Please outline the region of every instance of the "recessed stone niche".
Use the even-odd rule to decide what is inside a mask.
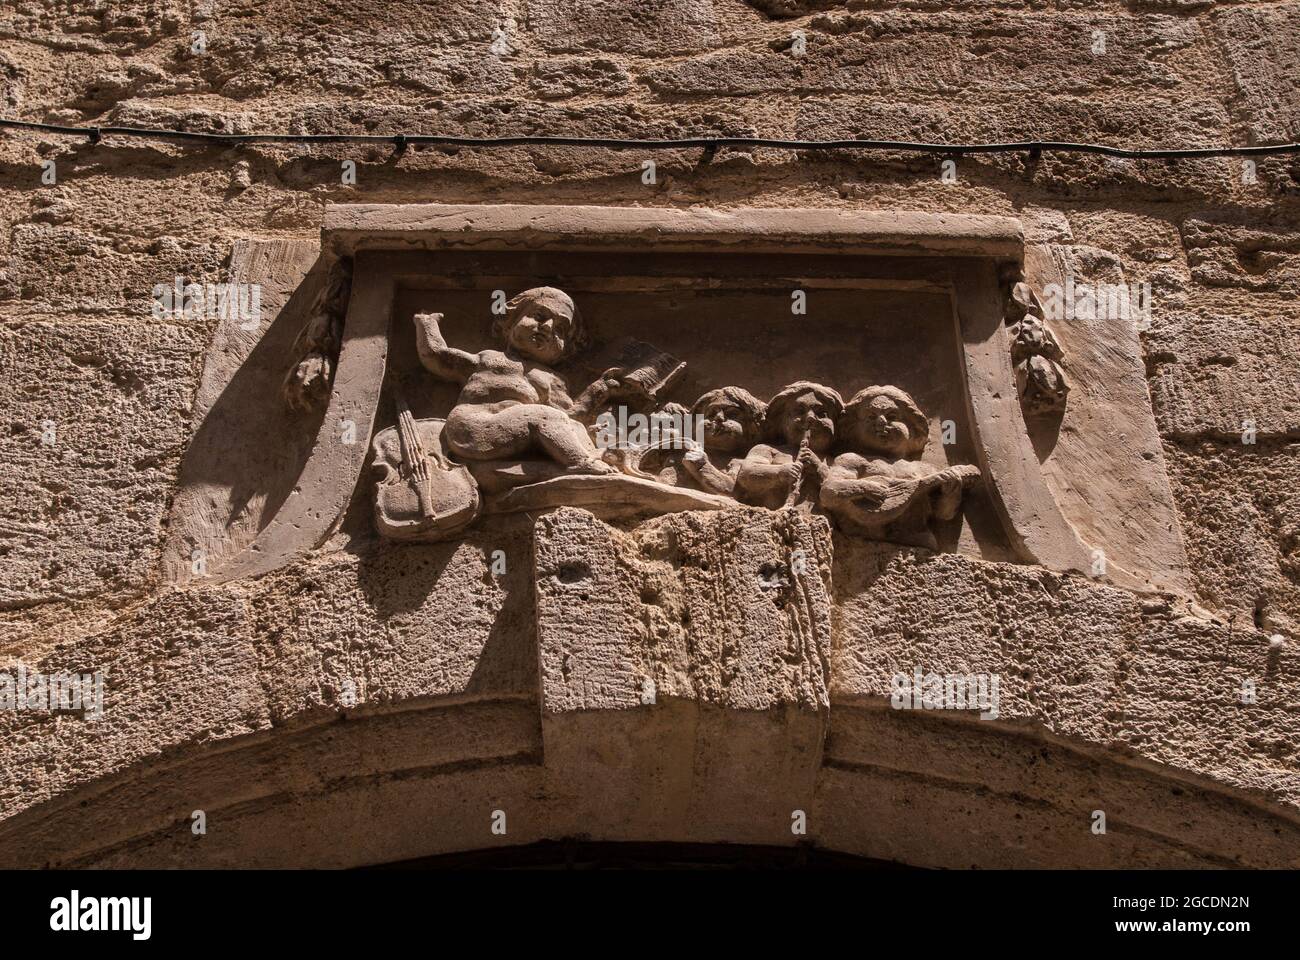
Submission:
[[[913,452],[903,478],[959,471],[958,507],[926,518],[934,549],[1087,574],[1125,587],[1186,592],[1185,560],[1146,393],[1136,330],[1120,321],[1053,321],[1043,315],[1033,291],[1069,269],[1044,248],[1026,248],[1018,221],[1004,217],[761,209],[737,211],[535,206],[357,205],[328,208],[319,254],[305,245],[247,244],[235,254],[236,280],[261,283],[272,315],[259,331],[218,328],[205,371],[196,437],[187,457],[173,519],[169,566],[178,581],[190,578],[197,550],[223,578],[263,572],[302,552],[375,538],[372,439],[388,428],[398,459],[424,426],[398,444],[399,402],[417,424],[438,424],[455,409],[463,386],[433,374],[417,351],[418,317],[437,314],[441,343],[467,356],[504,348],[492,331],[503,302],[533,287],[563,290],[581,315],[586,334],[581,349],[553,366],[573,399],[618,363],[630,340],[648,344],[672,365],[685,364],[641,407],[687,409],[709,390],[737,386],[764,403],[795,380],[824,385],[846,402],[870,386],[890,386],[910,397],[925,419],[924,449]],[[468,460],[478,482],[477,523],[492,513],[580,506],[626,526],[653,515],[733,503],[687,480],[668,494],[619,477],[562,477],[501,492]],[[831,514],[840,536],[891,541],[896,526],[864,527],[834,512],[814,489],[800,509]],[[843,431],[820,461],[833,466],[852,445]],[[537,445],[515,459],[535,465],[549,456]],[[465,466],[448,446],[445,468]],[[448,445],[433,427],[424,442]]]

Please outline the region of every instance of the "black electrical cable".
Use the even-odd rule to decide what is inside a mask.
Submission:
[[[472,137],[432,135],[304,134],[226,134],[114,126],[96,127],[77,127],[0,118],[0,129],[29,130],[67,136],[81,136],[96,142],[107,136],[228,144],[247,143],[349,143],[392,144],[400,151],[413,144],[470,148],[526,146],[558,146],[591,147],[621,150],[703,149],[765,147],[792,150],[824,150],[847,149],[960,155],[1023,152],[1037,155],[1046,152],[1095,154],[1126,159],[1169,159],[1267,155],[1300,153],[1300,143],[1268,145],[1170,149],[1130,149],[1101,144],[1052,141],[1026,141],[1006,143],[950,144],[855,139],[837,140],[792,140],[756,137],[700,137],[673,139],[631,139],[588,137],[538,136]]]

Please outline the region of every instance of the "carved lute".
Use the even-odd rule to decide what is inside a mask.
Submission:
[[[898,477],[877,475],[864,478],[858,483],[863,487],[870,488],[857,494],[853,499],[861,506],[871,510],[874,522],[884,523],[893,522],[906,512],[919,494],[931,492],[941,486],[945,479],[952,478],[959,480],[963,486],[968,486],[980,477],[979,468],[969,465],[958,465],[923,478]]]

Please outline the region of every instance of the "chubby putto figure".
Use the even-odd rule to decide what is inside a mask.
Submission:
[[[509,460],[540,452],[568,473],[609,474],[616,469],[602,461],[583,423],[618,390],[618,383],[605,378],[594,383],[575,400],[569,397],[564,379],[552,368],[576,353],[583,341],[583,324],[575,303],[565,292],[549,286],[524,290],[507,303],[505,313],[496,320],[493,331],[505,348],[472,353],[449,346],[440,332],[441,313],[416,315],[417,349],[421,362],[437,377],[464,385],[444,427],[447,445],[456,456],[467,461]]]
[[[683,458],[684,469],[703,490],[728,496],[734,496],[737,474],[746,454],[759,439],[765,413],[765,405],[742,387],[728,386],[712,390],[702,395],[691,408],[690,414],[702,427],[702,445],[693,444]]]
[[[871,386],[857,393],[847,404],[838,425],[839,438],[848,451],[835,456],[820,487],[819,503],[844,531],[876,539],[936,549],[936,541],[930,519],[949,520],[956,516],[964,488],[980,476],[978,468],[966,465],[938,468],[917,460],[927,445],[930,422],[909,394],[893,386]]]
[[[826,477],[828,468],[824,459],[835,442],[836,422],[843,410],[843,401],[835,389],[805,381],[798,381],[785,387],[772,398],[766,411],[765,426],[769,442],[755,444],[737,468],[734,487],[736,498],[746,504],[777,509],[800,502],[810,488],[815,488]],[[815,493],[805,498],[816,503]]]

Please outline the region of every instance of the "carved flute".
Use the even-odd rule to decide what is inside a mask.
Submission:
[[[796,465],[797,469],[784,505],[785,508],[793,507],[798,501],[801,493],[804,480],[804,469],[802,459],[796,459]],[[810,429],[805,429],[800,442],[799,451],[800,456],[803,451],[809,448],[808,444],[810,433]]]

